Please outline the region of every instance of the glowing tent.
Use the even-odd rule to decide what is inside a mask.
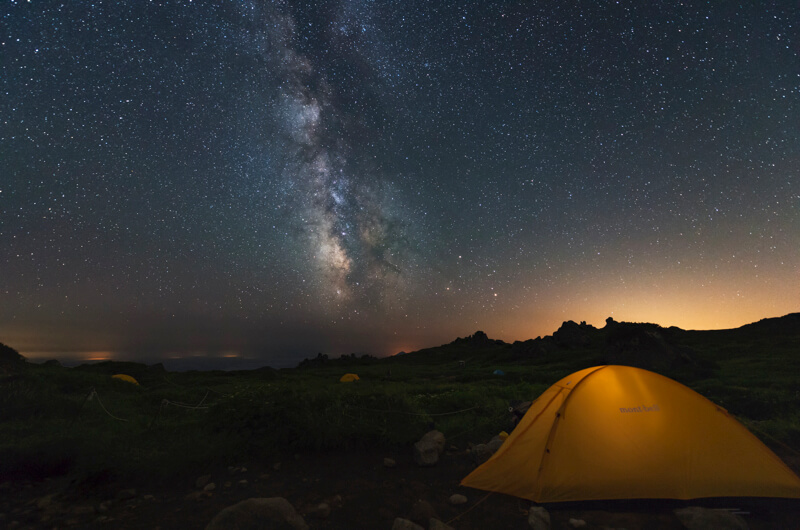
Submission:
[[[340,378],[340,382],[351,382],[356,381],[360,379],[358,375],[350,373],[344,375]]]
[[[652,372],[627,366],[599,366],[579,371],[555,383],[537,399],[499,450],[487,461],[462,480],[461,485],[504,493],[540,502],[644,498],[684,499],[731,496],[800,498],[800,479],[771,451],[725,410],[682,384]]]
[[[138,381],[134,378],[131,376],[124,374],[117,374],[112,376],[112,378],[118,379],[124,381],[137,385],[139,385]]]

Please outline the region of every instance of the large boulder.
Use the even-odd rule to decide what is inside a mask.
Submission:
[[[528,523],[533,530],[550,530],[551,526],[550,514],[545,508],[538,506],[532,506],[529,511]]]
[[[438,461],[440,456],[443,452],[445,447],[446,441],[444,434],[437,430],[433,430],[425,434],[418,442],[414,444],[414,458],[416,463],[421,466],[434,466]]]
[[[228,507],[219,512],[206,527],[206,530],[275,530],[279,529],[292,530],[308,530],[308,526],[303,519],[286,499],[281,497],[271,498],[251,498]]]

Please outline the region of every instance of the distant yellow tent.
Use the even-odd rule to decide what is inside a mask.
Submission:
[[[350,373],[344,375],[340,378],[340,382],[350,382],[357,381],[360,379],[358,375]]]
[[[112,376],[112,378],[118,379],[124,381],[137,385],[139,385],[139,384],[136,379],[131,376],[124,374],[117,374]]]
[[[684,499],[731,496],[800,498],[800,479],[771,451],[725,410],[682,384],[649,371],[625,366],[599,366],[578,371],[555,383],[535,401],[510,436],[493,456],[462,480],[462,485],[484,490],[499,492],[541,502],[644,498]]]

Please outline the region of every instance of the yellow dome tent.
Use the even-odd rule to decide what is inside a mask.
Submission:
[[[800,479],[770,450],[725,410],[687,387],[668,378],[642,369],[623,366],[599,366],[578,371],[555,383],[535,401],[510,436],[493,456],[462,480],[462,485],[516,496],[539,502],[645,498],[685,499],[728,496],[800,498]]]
[[[112,376],[112,378],[118,379],[124,381],[137,385],[139,385],[138,381],[134,378],[131,376],[124,374],[117,374]]]
[[[340,382],[350,382],[357,381],[360,379],[358,375],[350,373],[344,375],[340,378]]]

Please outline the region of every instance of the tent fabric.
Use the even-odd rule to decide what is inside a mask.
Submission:
[[[497,369],[493,372],[493,375],[504,376],[505,374],[505,372],[503,370]]]
[[[113,378],[128,382],[134,384],[139,385],[138,381],[134,378],[131,376],[124,374],[116,374],[111,377]]]
[[[682,384],[663,376],[638,368],[608,365],[589,368],[573,373],[554,384],[537,399],[499,450],[488,460],[462,480],[462,485],[516,496],[538,502],[647,498],[688,499],[707,497],[777,497],[800,498],[800,479],[770,450],[725,410]]]
[[[356,381],[360,379],[358,375],[350,373],[344,375],[340,378],[340,382],[351,382]]]

